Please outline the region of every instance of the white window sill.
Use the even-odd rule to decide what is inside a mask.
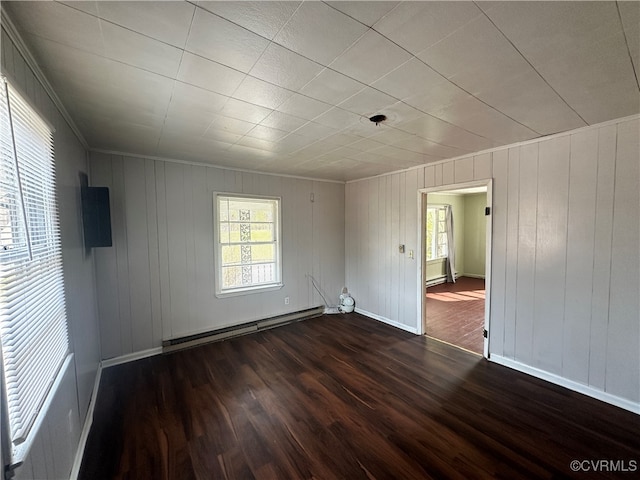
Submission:
[[[14,470],[22,465],[26,459],[42,425],[45,423],[47,415],[54,401],[55,397],[59,390],[63,380],[69,369],[72,365],[74,354],[70,352],[66,357],[41,407],[38,412],[35,420],[23,442],[13,446],[13,450],[10,454],[10,461],[8,467],[10,470]]]
[[[282,282],[278,284],[270,284],[262,286],[255,286],[224,291],[222,292],[216,292],[215,295],[218,298],[223,298],[241,296],[245,295],[275,291],[282,289],[284,285]]]
[[[427,260],[427,265],[435,264],[437,263],[441,263],[447,259],[447,257],[443,257],[439,258],[430,260]]]

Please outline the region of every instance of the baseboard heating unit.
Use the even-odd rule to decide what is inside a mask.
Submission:
[[[203,344],[222,340],[280,326],[298,321],[321,316],[324,311],[324,306],[318,306],[313,308],[240,324],[211,331],[164,341],[162,343],[162,352],[166,353],[192,347]]]

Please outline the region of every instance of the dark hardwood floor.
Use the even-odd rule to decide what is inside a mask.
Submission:
[[[291,479],[556,478],[615,478],[620,473],[574,473],[570,468],[571,460],[640,460],[640,416],[631,413],[487,361],[475,355],[423,336],[416,336],[356,314],[325,316],[238,338],[105,369],[80,475],[80,479]]]
[[[426,288],[426,334],[438,339],[479,354],[483,354],[483,338],[485,303],[485,284],[484,279],[465,277],[459,277],[455,283],[445,283]]]

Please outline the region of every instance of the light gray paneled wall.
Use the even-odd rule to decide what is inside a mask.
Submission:
[[[465,261],[463,274],[469,276],[475,276],[484,277],[486,268],[486,223],[485,208],[487,205],[487,197],[486,193],[464,195],[464,202],[465,213],[464,222],[464,231],[465,233],[463,242],[464,248],[464,257]]]
[[[315,181],[133,157],[126,157],[93,152],[91,156],[91,185],[110,187],[114,247],[96,249],[97,284],[103,359],[110,358],[161,346],[162,341],[322,305],[324,301],[313,288],[308,275],[313,275],[330,304],[335,305],[344,283],[344,184]],[[277,291],[224,298],[215,297],[213,194],[217,191],[282,197],[283,288]],[[290,304],[285,306],[284,298],[289,296]]]
[[[12,41],[3,28],[1,41],[2,55],[2,70],[29,101],[55,129],[54,138],[57,189],[58,194],[67,312],[71,347],[74,353],[74,361],[64,378],[24,465],[17,470],[15,478],[34,479],[56,479],[69,477],[92,392],[100,358],[100,345],[95,291],[93,256],[84,250],[82,229],[79,172],[87,172],[88,165],[85,149],[76,137]]]
[[[346,283],[356,301],[357,308],[402,325],[411,331],[417,331],[417,287],[416,280],[417,270],[415,256],[417,249],[418,227],[417,190],[425,186],[425,173],[423,169],[414,169],[346,184]],[[398,245],[405,245],[405,253],[400,253]],[[414,259],[410,258],[409,250],[414,251]]]
[[[346,281],[360,309],[413,332],[418,328],[417,299],[418,283],[416,261],[398,252],[398,244],[406,244],[406,251],[418,249],[418,231],[417,188],[493,178],[492,259],[490,321],[490,353],[633,402],[640,402],[640,330],[639,309],[640,232],[639,121],[637,117],[583,129],[554,137],[434,165],[350,183],[346,185]],[[378,207],[382,198],[386,207]]]

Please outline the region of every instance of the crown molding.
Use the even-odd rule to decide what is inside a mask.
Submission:
[[[52,101],[85,150],[89,150],[89,145],[63,104],[37,63],[18,31],[4,7],[1,8],[1,25],[14,45],[25,61],[27,65]]]
[[[171,163],[206,167],[245,173],[288,178],[318,182],[345,184],[346,181],[302,176],[255,170],[219,165],[212,163],[194,161],[177,159],[159,156],[132,153],[106,149],[92,148],[88,151],[103,154],[146,159]]]
[[[489,154],[503,150],[506,150],[553,139],[571,135],[590,130],[640,119],[640,114],[633,114],[631,115],[609,120],[600,123],[588,125],[574,129],[547,135],[540,136],[532,139],[482,150],[419,165],[367,177],[345,181],[346,184],[350,184],[396,174],[447,163],[462,159],[468,158],[485,154]]]

